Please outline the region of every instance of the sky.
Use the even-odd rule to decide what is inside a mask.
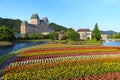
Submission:
[[[40,19],[43,17],[48,17],[48,19],[50,23],[53,22],[60,25],[64,26],[68,28],[72,28],[76,30],[81,29],[79,28],[85,29],[83,28],[88,28],[92,30],[94,29],[95,23],[98,23],[99,29],[105,31],[107,30],[111,30],[115,31],[120,32],[120,0],[0,0],[0,17],[4,18],[19,19],[23,21],[23,20],[27,20],[29,22],[32,14],[36,13],[38,14]]]

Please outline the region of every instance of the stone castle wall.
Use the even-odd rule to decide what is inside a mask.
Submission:
[[[26,22],[28,21],[23,21],[21,25],[21,34],[25,34],[36,33],[41,33],[43,34],[46,33],[44,34],[52,32],[55,30],[53,28],[49,26],[49,23],[47,18],[45,18],[42,20],[40,20],[37,14],[33,14],[30,20],[30,23]]]

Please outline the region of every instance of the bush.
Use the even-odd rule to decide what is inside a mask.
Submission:
[[[0,40],[5,40],[9,41],[14,39],[15,38],[14,33],[11,29],[6,26],[0,26]]]

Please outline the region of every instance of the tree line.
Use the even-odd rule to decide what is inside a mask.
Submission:
[[[53,23],[50,23],[49,26],[52,26],[55,30],[55,32],[45,35],[40,33],[35,33],[27,34],[21,37],[18,38],[21,39],[47,39],[58,40],[59,38],[60,32],[63,31],[64,31],[63,36],[62,34],[61,40],[79,40],[80,36],[75,30],[71,28],[67,28],[63,26]],[[20,26],[22,21],[18,19],[15,20],[11,19],[6,19],[0,18],[0,40],[11,40],[15,38],[14,34],[16,33],[20,33]],[[97,22],[95,25],[95,27],[92,33],[92,38],[97,40],[101,40],[101,36],[98,26]]]
[[[19,33],[20,31],[20,26],[22,21],[18,19],[12,19],[0,18],[0,27],[5,26],[9,27],[14,33]]]
[[[0,28],[2,26],[6,26],[10,28],[14,33],[20,33],[20,29],[21,23],[22,21],[18,19],[13,19],[1,18],[0,16]],[[49,26],[51,26],[56,30],[54,31],[59,31],[63,30],[66,31],[68,29],[66,27],[59,25],[55,23],[50,23]]]

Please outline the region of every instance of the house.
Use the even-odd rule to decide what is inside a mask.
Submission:
[[[92,37],[92,31],[91,33],[90,29],[78,29],[77,31],[80,35],[80,40],[83,40],[90,39],[91,41]]]
[[[49,26],[49,22],[47,17],[45,17],[41,19],[39,18],[38,14],[33,14],[30,19],[30,23],[26,22],[28,21],[23,21],[21,24],[20,28],[21,34],[27,34],[36,33],[49,34],[49,33],[54,31],[53,27]]]
[[[63,30],[61,30],[58,35],[58,39],[61,40],[66,36]]]
[[[108,34],[101,34],[102,41],[103,40],[107,40],[108,38]]]

